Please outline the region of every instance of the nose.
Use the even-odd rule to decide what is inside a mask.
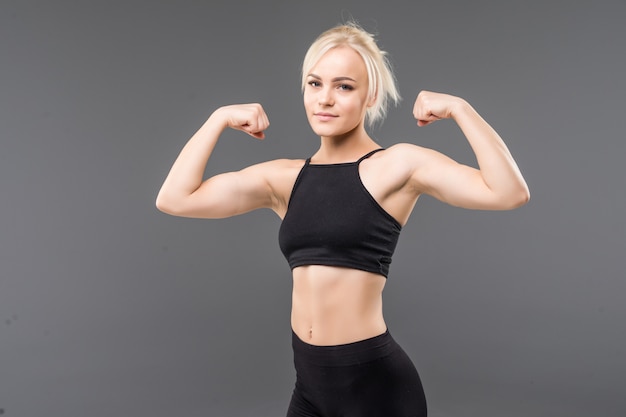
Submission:
[[[326,88],[326,87],[322,89],[319,91],[318,101],[321,106],[332,106],[334,103],[334,101],[331,88]]]

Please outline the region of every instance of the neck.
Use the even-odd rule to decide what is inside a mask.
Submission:
[[[353,162],[368,152],[379,147],[374,140],[370,138],[364,128],[361,126],[354,130],[338,136],[322,136],[320,139],[321,144],[319,149],[311,158],[319,163],[332,163]]]

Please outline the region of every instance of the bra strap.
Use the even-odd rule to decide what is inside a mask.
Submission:
[[[369,158],[372,155],[380,151],[384,150],[384,148],[379,148],[369,152],[357,160],[356,164],[358,165],[362,161],[365,159]]]

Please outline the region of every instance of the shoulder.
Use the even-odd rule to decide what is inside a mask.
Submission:
[[[397,143],[387,148],[383,151],[379,153],[380,162],[388,168],[393,168],[412,171],[425,167],[430,163],[438,159],[442,154],[432,149],[409,143]]]
[[[278,178],[300,170],[304,164],[305,160],[301,159],[276,159],[255,164],[243,169],[242,171],[259,175],[267,179]]]
[[[392,145],[364,160],[361,164],[362,167],[360,171],[362,180],[370,184],[382,184],[381,186],[388,190],[397,190],[402,189],[409,185],[416,169],[423,163],[419,162],[425,158],[424,153],[429,150],[409,143],[398,143]]]
[[[296,180],[305,163],[305,159],[276,159],[257,164],[247,168],[254,175],[258,177],[262,177],[269,188],[273,197],[273,203],[275,211],[280,215],[286,210],[288,200]]]
[[[395,178],[400,181],[404,185],[416,190],[423,190],[424,188],[422,183],[432,176],[437,174],[438,168],[449,163],[449,159],[443,154],[435,150],[410,143],[397,143],[380,152],[380,162],[381,162],[379,174]]]
[[[398,143],[388,148],[389,156],[389,160],[393,163],[409,168],[413,171],[427,169],[431,167],[450,162],[450,160],[447,156],[436,150],[409,143]]]
[[[305,161],[304,159],[275,159],[255,165],[257,170],[264,172],[265,176],[269,178],[277,178],[294,175],[297,175],[304,165]]]
[[[282,194],[293,184],[304,164],[306,160],[300,159],[276,159],[255,164],[247,167],[238,172],[242,180],[256,182],[260,181],[270,187],[275,193]]]
[[[266,191],[278,198],[283,198],[285,193],[289,190],[305,162],[304,160],[290,159],[276,159],[254,164],[237,171],[221,174],[225,178],[229,178],[231,182],[238,184],[244,189],[262,191]]]
[[[431,149],[427,148],[417,145],[409,143],[398,143],[393,145],[386,149],[390,156],[399,161],[415,158],[426,158],[434,152],[436,152]]]

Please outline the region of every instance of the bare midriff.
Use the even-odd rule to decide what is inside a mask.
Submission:
[[[305,342],[313,345],[326,346],[350,343],[379,335],[387,331],[383,316],[382,293],[386,280],[384,276],[364,271],[339,267],[311,265],[294,268],[291,321],[292,329],[299,338]]]

